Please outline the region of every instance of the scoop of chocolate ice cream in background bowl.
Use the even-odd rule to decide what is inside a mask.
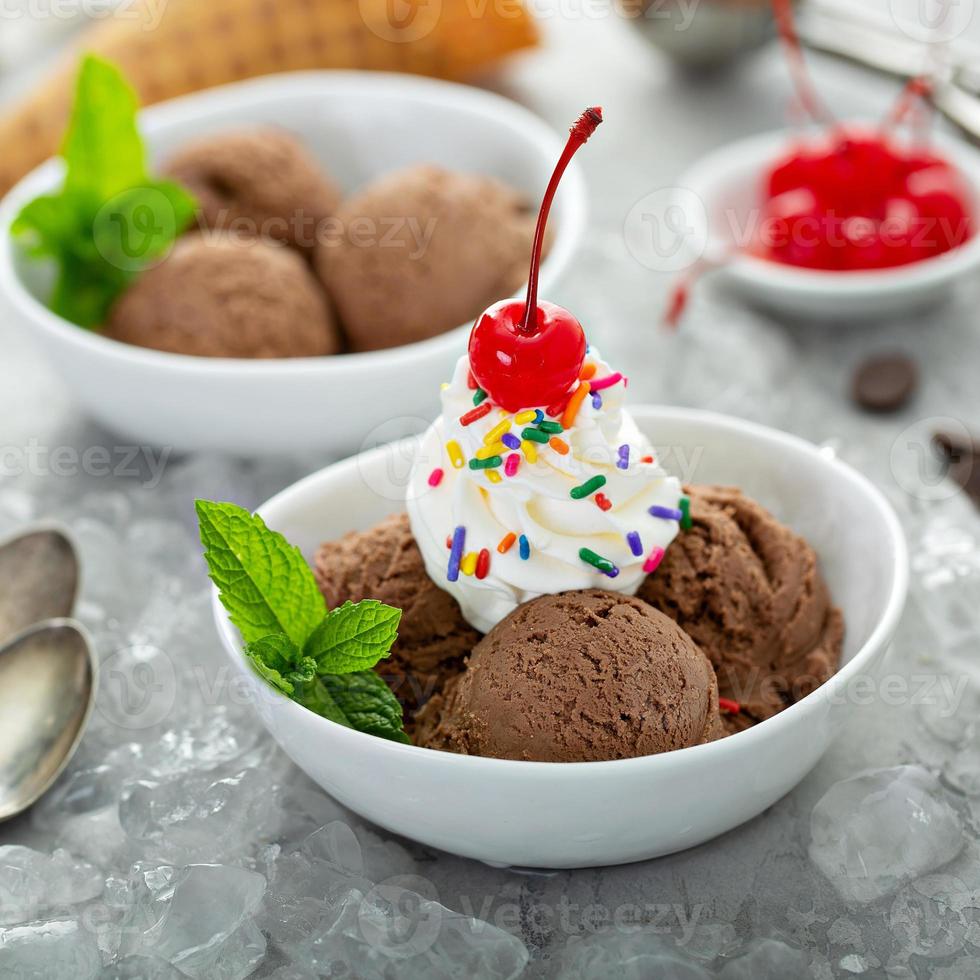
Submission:
[[[452,175],[439,190],[452,201],[431,211],[447,238],[421,226],[421,245],[410,229],[400,240],[419,261],[402,262],[390,289],[355,260],[340,283],[324,332],[319,311],[304,325],[281,326],[308,307],[282,295],[302,276],[290,258],[268,265],[235,294],[226,271],[220,281],[197,279],[211,310],[262,309],[265,323],[285,331],[275,342],[255,340],[251,330],[229,345],[226,316],[188,348],[161,341],[153,349],[112,338],[144,341],[153,302],[139,301],[138,321],[114,324],[112,336],[78,327],[47,309],[52,284],[49,268],[28,259],[11,239],[10,225],[26,203],[61,186],[62,162],[50,161],[23,180],[0,204],[0,293],[11,306],[11,315],[41,347],[85,411],[105,427],[136,443],[250,455],[301,452],[344,453],[412,432],[436,413],[438,388],[465,347],[467,333],[489,299],[522,287],[512,257],[533,231],[533,216],[522,214],[519,200],[537,205],[564,141],[532,113],[503,97],[471,87],[416,77],[356,72],[312,72],[274,76],[208,90],[147,109],[140,118],[155,173],[169,169],[199,196],[208,241],[222,228],[240,237],[266,236],[310,259],[309,238],[337,236],[337,224],[329,224],[340,198],[367,193],[381,181],[431,165]],[[541,291],[550,293],[577,248],[585,221],[584,181],[573,163],[560,189],[551,219],[552,243],[541,273]],[[405,319],[405,276],[419,275],[420,291],[426,289],[425,272],[442,273],[446,255],[455,259],[455,276],[467,285],[446,294],[451,315],[438,322]],[[397,241],[411,215],[383,208],[356,225],[357,259],[385,254],[381,241]],[[278,220],[301,197],[307,200],[297,235]],[[351,340],[337,356],[337,334],[351,316]],[[455,248],[467,220],[473,224],[464,250]],[[186,295],[166,297],[171,311],[192,298]],[[472,273],[478,266],[483,274],[493,266],[492,284]],[[365,292],[387,299],[387,305],[365,299]],[[256,130],[275,135],[257,145]],[[471,187],[487,198],[474,203]],[[520,261],[526,271],[529,245]]]
[[[807,541],[833,604],[839,607],[846,626],[839,670],[822,684],[749,729],[709,741],[715,723],[707,660],[710,635],[697,640],[647,603],[620,595],[590,600],[587,592],[534,600],[496,626],[472,651],[466,672],[443,686],[439,702],[422,708],[416,740],[449,739],[443,751],[379,739],[335,724],[271,690],[246,664],[239,636],[215,597],[215,620],[226,651],[252,693],[260,719],[294,761],[344,805],[387,828],[428,845],[497,865],[559,868],[605,865],[641,860],[688,848],[732,829],[771,806],[810,771],[852,714],[862,708],[903,610],[908,578],[906,545],[896,517],[881,493],[850,467],[800,439],[734,418],[686,409],[633,406],[632,414],[667,469],[688,484],[740,488],[738,501],[712,490],[706,519],[700,501],[692,501],[692,534],[711,525],[740,546],[747,566],[787,549],[796,555],[758,588],[757,607],[770,603],[774,634],[803,650],[817,631],[785,612],[784,597],[813,583],[808,553],[774,532],[777,521]],[[401,517],[391,517],[403,492],[390,463],[418,445],[413,442],[371,450],[322,470],[283,492],[259,509],[267,523],[300,547],[318,573],[328,601],[358,597],[371,588],[405,605],[414,644],[461,627],[451,606],[430,622],[411,601],[415,594],[435,599]],[[571,650],[570,676],[562,676],[554,652],[560,645]],[[545,658],[526,685],[515,681],[531,657]],[[590,711],[604,732],[587,734]],[[588,758],[600,761],[538,761],[542,759]],[[650,674],[660,665],[664,687]],[[764,506],[761,515],[741,499]],[[411,643],[398,656],[408,663]],[[588,669],[597,672],[584,691]]]

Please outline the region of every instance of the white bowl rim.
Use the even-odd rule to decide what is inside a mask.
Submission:
[[[476,767],[486,772],[505,770],[549,777],[567,771],[574,774],[629,773],[659,766],[666,768],[694,758],[693,754],[726,751],[736,738],[740,747],[748,748],[754,740],[776,738],[783,728],[795,724],[797,716],[813,706],[829,684],[845,685],[893,635],[905,605],[909,580],[909,564],[906,540],[897,516],[882,492],[869,479],[848,464],[822,453],[816,445],[802,438],[765,425],[706,410],[645,404],[631,406],[630,410],[638,422],[651,415],[669,421],[702,423],[760,438],[816,456],[874,504],[887,527],[896,565],[882,615],[864,643],[827,683],[764,722],[712,742],[658,754],[623,759],[583,762],[545,762],[488,758],[445,752],[391,741],[356,731],[316,715],[331,739],[373,739],[377,751],[398,753],[423,761],[437,751],[440,761],[448,765]],[[263,517],[290,498],[307,493],[339,468],[352,468],[386,454],[392,447],[383,445],[321,468],[276,494],[256,510]],[[219,599],[217,589],[212,585],[212,609],[219,634],[228,654],[243,660],[242,644]],[[310,714],[309,710],[269,687],[269,697],[281,701],[283,710]]]
[[[905,265],[887,269],[844,271],[804,269],[770,261],[742,252],[719,264],[718,271],[760,288],[784,291],[832,291],[846,297],[872,296],[886,290],[891,294],[915,292],[928,285],[954,277],[980,263],[980,152],[962,140],[941,132],[930,134],[930,141],[947,155],[969,182],[974,192],[974,233],[970,239],[950,251]],[[794,141],[806,138],[806,131],[799,128],[787,127],[746,137],[726,144],[704,155],[682,174],[676,183],[678,190],[694,192],[702,201],[710,198],[722,175],[757,161],[760,168]],[[844,128],[870,129],[873,124],[861,119],[844,122]],[[708,250],[717,249],[723,240],[709,228]]]
[[[22,207],[39,194],[50,193],[63,166],[58,158],[52,158],[30,172],[0,200],[0,293],[10,298],[18,310],[71,346],[110,355],[137,366],[218,376],[241,374],[291,380],[322,374],[323,370],[375,370],[394,357],[405,367],[405,360],[421,360],[458,347],[472,325],[465,323],[422,341],[379,350],[313,357],[256,359],[244,358],[211,358],[160,351],[121,342],[64,320],[31,294],[16,272],[10,226]],[[315,70],[271,74],[202,90],[151,106],[140,112],[141,125],[150,136],[158,129],[205,114],[231,96],[260,101],[316,87],[333,92],[354,91],[385,91],[396,85],[399,93],[421,97],[431,103],[461,108],[484,117],[503,118],[543,152],[557,160],[563,146],[558,134],[529,109],[497,93],[454,82],[393,72],[340,70]],[[581,167],[573,159],[562,181],[565,210],[562,233],[554,238],[552,248],[542,264],[542,279],[552,270],[555,277],[568,267],[581,239],[587,220],[587,200]]]

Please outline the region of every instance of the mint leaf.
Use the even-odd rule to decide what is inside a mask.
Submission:
[[[281,534],[268,529],[261,518],[233,504],[197,500],[196,504],[200,533],[211,578],[218,588],[222,603],[247,644],[252,644],[272,634],[284,634],[297,648],[302,649],[307,639],[324,617],[324,601],[310,569],[298,548],[290,545]]]
[[[171,182],[151,179],[147,174],[145,148],[137,127],[137,100],[135,94],[115,65],[90,55],[81,64],[72,114],[62,151],[67,167],[61,191],[35,199],[23,208],[12,224],[12,235],[23,240],[27,256],[54,260],[58,273],[49,306],[57,314],[80,326],[91,328],[103,325],[113,304],[147,265],[163,256],[192,222],[198,204],[186,190]]]
[[[349,601],[328,613],[306,642],[304,653],[316,661],[319,673],[344,674],[370,669],[380,660],[388,656],[392,645],[397,637],[397,628],[402,614],[400,610],[370,599],[356,603]]]
[[[102,202],[142,182],[146,176],[146,151],[137,127],[138,98],[117,67],[108,61],[89,55],[83,59],[78,77],[73,111],[63,143],[62,154],[68,166],[64,190],[88,196],[93,200]]]
[[[312,683],[316,676],[316,664],[311,658],[303,657],[298,647],[284,634],[272,634],[247,645],[246,652],[255,670],[272,686],[288,696],[292,696],[297,688]]]
[[[383,679],[371,670],[341,675],[324,675],[294,697],[297,701],[316,713],[335,722],[368,734],[407,744],[409,740],[403,729],[403,716],[402,707]]]

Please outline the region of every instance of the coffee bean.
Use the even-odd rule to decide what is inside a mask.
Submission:
[[[915,361],[905,354],[894,353],[872,356],[860,364],[852,379],[852,397],[857,404],[868,411],[883,413],[896,411],[905,405],[916,389],[918,380],[918,369]]]

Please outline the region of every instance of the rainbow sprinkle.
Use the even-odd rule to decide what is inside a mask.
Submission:
[[[583,547],[579,551],[579,558],[599,571],[611,578],[617,577],[619,573],[619,569],[613,562],[591,550]]]
[[[601,394],[597,392],[592,392],[591,398],[593,409],[598,410],[602,408],[602,398]]]
[[[520,465],[521,459],[520,455],[516,453],[512,453],[507,456],[504,466],[505,473],[507,477],[513,477],[518,471]]]
[[[571,449],[568,444],[557,436],[553,436],[549,441],[549,446],[561,455],[567,455]]]
[[[530,556],[530,546],[527,537],[523,534],[519,536],[519,555],[522,560],[528,560]]]
[[[591,381],[591,391],[600,391],[610,387],[624,380],[623,376],[620,372],[617,372],[602,379]]]
[[[539,423],[538,428],[543,432],[553,435],[562,433],[564,430],[561,423],[553,421],[543,421]]]
[[[538,428],[527,427],[521,432],[522,439],[528,441],[543,444],[547,443],[550,437],[548,433]]]
[[[476,569],[478,557],[476,552],[468,552],[462,559],[460,563],[460,569],[462,573],[468,576],[472,576]]]
[[[453,440],[447,442],[445,448],[452,464],[454,468],[459,469],[463,467],[465,463],[465,457],[458,442]]]
[[[626,534],[627,542],[633,555],[638,557],[643,555],[643,545],[639,533],[636,531],[631,531]]]
[[[540,409],[535,409],[534,424],[538,425],[545,420],[545,416],[544,412]]]
[[[623,470],[627,470],[629,467],[630,451],[630,446],[627,444],[623,444],[618,449],[617,467]]]
[[[501,483],[502,479],[498,471],[492,469],[486,471],[486,476],[490,483],[495,484]]]
[[[503,443],[499,442],[482,447],[475,452],[475,458],[479,460],[485,460],[494,456],[502,456],[506,449]]]
[[[524,425],[537,421],[537,412],[534,410],[526,410],[516,414],[514,417],[515,422],[520,425]]]
[[[595,362],[586,362],[583,367],[580,373],[580,380],[586,381],[592,378],[595,374],[597,370],[597,366]]]
[[[523,452],[528,463],[532,464],[536,463],[538,458],[537,447],[535,443],[527,440],[524,440],[521,445]]]
[[[500,554],[504,554],[508,552],[516,541],[518,536],[513,532],[508,532],[497,545],[497,550]]]
[[[663,559],[665,552],[663,547],[655,546],[651,551],[643,566],[643,571],[648,575],[653,573],[659,566]]]
[[[487,392],[481,388],[477,388],[473,397],[473,405],[478,406],[487,399]]]
[[[489,414],[492,409],[492,405],[485,401],[459,418],[459,423],[465,427],[482,418]]]
[[[432,470],[428,478],[428,483],[430,487],[438,487],[442,481],[444,476],[444,472],[442,468],[437,467]]]
[[[453,582],[457,581],[459,577],[460,567],[465,541],[465,527],[458,526],[454,529],[448,564],[447,575],[448,581]]]
[[[582,484],[572,488],[569,492],[572,499],[582,499],[589,496],[606,484],[606,477],[600,474],[597,474]]]
[[[483,438],[484,443],[489,445],[498,442],[505,433],[509,432],[511,425],[510,419],[504,419],[491,429]]]
[[[502,457],[498,455],[494,455],[487,458],[474,458],[469,460],[469,468],[473,470],[490,469],[494,469],[500,466],[503,462]]]
[[[657,505],[648,508],[648,512],[655,517],[667,520],[681,521],[683,518],[683,514],[681,510]]]
[[[684,530],[689,530],[693,525],[690,513],[690,502],[689,498],[685,496],[680,499],[679,508],[681,512],[680,527]]]
[[[591,390],[591,385],[587,380],[583,380],[575,390],[571,396],[562,414],[562,424],[566,430],[573,425],[584,400]]]
[[[501,443],[509,449],[516,451],[520,449],[521,445],[521,439],[509,432],[508,432],[501,436]]]
[[[479,553],[476,563],[475,572],[476,578],[480,580],[485,579],[488,573],[490,565],[490,554],[487,548],[483,548]]]
[[[602,493],[597,493],[594,498],[595,503],[600,509],[605,512],[611,509],[613,503]]]

